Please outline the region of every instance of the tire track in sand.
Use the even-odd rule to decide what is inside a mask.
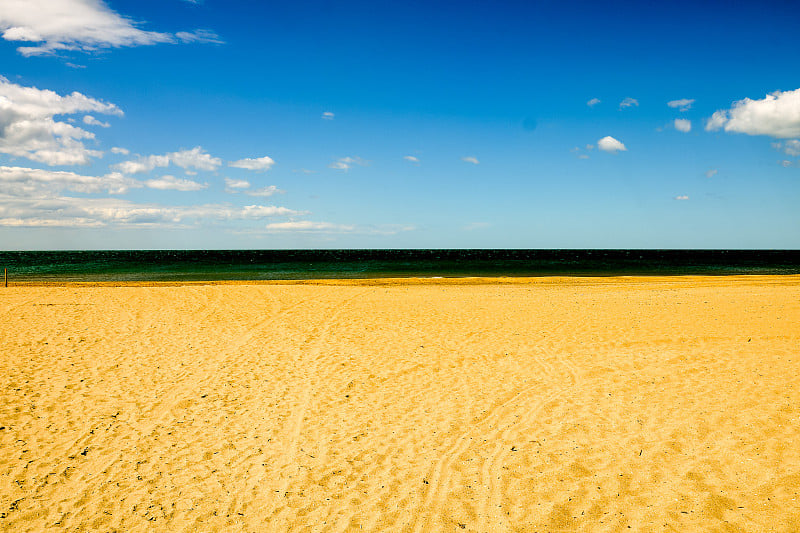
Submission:
[[[298,400],[287,423],[287,443],[284,448],[279,468],[283,469],[290,466],[296,462],[299,441],[306,413],[311,402],[313,385],[311,377],[315,376],[324,344],[328,337],[334,321],[352,301],[356,300],[369,291],[368,289],[360,291],[354,295],[341,301],[314,331],[307,338],[314,341],[312,347],[308,350],[298,351],[293,361],[295,368],[307,368]],[[285,508],[279,504],[288,492],[290,476],[283,474],[280,478],[280,485],[273,493],[273,504],[267,516],[273,517]]]
[[[279,299],[267,292],[267,294],[273,302],[274,311],[269,312],[266,317],[249,327],[245,333],[238,336],[219,351],[219,357],[208,360],[215,367],[201,372],[202,368],[188,370],[180,374],[180,380],[184,381],[194,377],[194,383],[189,387],[175,387],[175,390],[195,391],[201,389],[209,383],[217,382],[226,363],[238,360],[244,356],[241,349],[249,343],[271,325],[281,319],[285,319],[287,312],[300,306],[309,301],[310,298],[299,300],[285,307],[281,307]],[[142,429],[146,434],[150,432],[156,427],[163,424],[172,416],[174,411],[181,402],[189,398],[179,395],[175,395],[168,400],[162,401],[150,416],[149,424]],[[202,316],[207,317],[212,312],[204,312]],[[260,296],[263,291],[257,291]]]
[[[541,412],[544,407],[555,401],[577,385],[574,374],[570,372],[571,378],[570,383],[551,393],[537,402],[520,418],[512,422],[502,430],[498,430],[489,438],[495,441],[495,447],[484,462],[481,473],[483,487],[489,487],[486,498],[482,499],[477,511],[478,521],[478,531],[495,531],[501,525],[503,518],[500,511],[502,504],[502,484],[500,480],[502,475],[502,467],[511,449],[509,445],[510,437],[517,428],[524,427]],[[491,524],[487,525],[487,521],[491,515]]]
[[[486,497],[481,500],[477,511],[478,521],[478,531],[498,530],[503,522],[502,507],[502,468],[511,449],[509,442],[512,433],[519,428],[523,428],[541,412],[543,408],[574,388],[580,381],[576,367],[562,354],[561,350],[553,349],[551,340],[543,349],[544,355],[552,354],[559,367],[564,368],[569,376],[569,382],[538,401],[518,419],[507,424],[504,429],[497,429],[490,438],[495,441],[494,448],[482,465],[481,474],[483,487],[488,487]],[[561,322],[558,327],[550,330],[550,339],[563,337],[568,327],[567,322]],[[539,357],[536,361],[543,361],[544,357]],[[491,524],[487,523],[491,516]]]
[[[413,529],[414,533],[430,530],[432,526],[431,522],[439,513],[446,502],[452,480],[452,466],[456,461],[469,447],[474,437],[485,435],[485,431],[480,431],[481,429],[499,425],[501,421],[513,415],[519,404],[527,394],[535,392],[541,387],[541,383],[537,382],[519,390],[508,399],[495,407],[480,420],[472,425],[469,429],[458,436],[453,443],[438,460],[428,480],[429,487],[424,500],[422,512],[418,515]]]
[[[507,452],[503,443],[503,436],[507,436],[513,428],[522,422],[526,422],[539,413],[544,406],[550,403],[576,384],[577,374],[573,365],[557,355],[558,366],[567,369],[571,382],[533,403],[533,407],[527,411],[522,420],[513,418],[520,406],[529,405],[529,400],[524,398],[538,390],[544,385],[538,381],[517,391],[512,397],[495,407],[480,420],[470,425],[470,429],[458,436],[452,446],[439,458],[428,481],[429,485],[423,505],[423,512],[417,516],[413,532],[428,531],[432,526],[432,522],[446,503],[452,480],[452,468],[454,463],[466,452],[474,438],[484,438],[488,440],[497,440],[495,447],[482,467],[482,479],[484,487],[490,487],[489,493],[479,506],[478,514],[481,525],[478,530],[485,531],[486,510],[489,506],[489,500],[500,501],[500,485],[490,481],[502,467],[502,462],[496,461]],[[545,357],[535,357],[536,364],[542,369],[544,377],[549,377],[549,381],[562,381],[563,373],[558,372],[556,366],[547,362]],[[567,324],[562,324],[561,329],[565,328]]]

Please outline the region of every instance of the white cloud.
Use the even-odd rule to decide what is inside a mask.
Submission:
[[[113,147],[109,150],[114,154],[118,154],[127,155],[131,152],[127,149],[122,147]]]
[[[205,29],[199,29],[192,32],[178,32],[174,35],[181,43],[201,43],[220,44],[224,44],[224,41],[213,31]]]
[[[585,148],[588,150],[592,150],[596,147],[592,144],[586,144]]]
[[[800,88],[793,91],[777,91],[767,95],[764,99],[754,100],[747,98],[735,102],[730,109],[716,111],[706,123],[706,130],[711,131],[722,129],[727,132],[744,133],[750,135],[765,135],[777,138],[800,137]]]
[[[718,173],[718,170],[716,169],[709,169],[705,174],[706,178],[710,178],[712,177]]]
[[[672,108],[679,108],[679,111],[684,112],[690,109],[692,105],[695,101],[695,99],[680,99],[667,102],[667,105]]]
[[[271,196],[275,194],[283,194],[285,191],[278,189],[275,185],[271,185],[260,188],[248,191],[244,191],[245,194],[250,196],[257,197],[267,197]]]
[[[276,217],[291,217],[305,215],[309,213],[274,206],[254,205],[239,207],[222,204],[212,204],[192,206],[173,206],[150,203],[136,203],[125,200],[112,198],[40,197],[20,198],[0,193],[0,226],[63,227],[171,227],[191,225],[197,226],[234,221],[256,221]]]
[[[49,90],[41,90],[35,87],[26,87],[15,84],[0,75],[0,153],[23,157],[50,165],[65,165],[88,164],[91,157],[100,157],[102,152],[87,148],[82,141],[95,138],[95,134],[67,123],[55,120],[55,116],[89,112],[122,115],[122,111],[115,105],[91,98],[77,92],[64,96]]]
[[[250,187],[250,183],[245,180],[240,180],[228,178],[226,177],[224,180],[226,188],[226,192],[233,193],[239,193],[242,189],[246,189]]]
[[[348,157],[350,156],[336,160],[327,166],[333,169],[346,171],[353,167],[353,165],[365,166],[369,163],[359,157]]]
[[[16,49],[24,56],[53,54],[61,50],[93,51],[99,49],[181,42],[220,42],[216,34],[207,30],[197,30],[193,32],[181,32],[175,35],[139,29],[137,23],[115,12],[102,0],[3,0],[0,4],[0,28],[4,40],[31,43],[33,46],[23,46]]]
[[[787,155],[792,156],[800,156],[800,140],[795,139],[791,139],[782,143],[778,142],[776,143],[772,143],[773,148],[780,151],[784,151]]]
[[[266,156],[259,158],[247,158],[228,163],[228,166],[238,168],[259,171],[268,171],[274,164],[274,160],[268,156]]]
[[[152,155],[145,157],[141,157],[137,160],[125,161],[112,166],[113,168],[125,174],[134,174],[148,172],[157,167],[167,167],[170,161],[168,155]]]
[[[784,160],[780,162],[781,166],[782,166],[785,168],[791,167],[796,165],[797,163],[794,162],[789,160]]]
[[[57,218],[39,218],[31,217],[27,218],[11,217],[0,217],[0,227],[59,227],[63,228],[68,227],[78,227],[82,228],[101,227],[105,225],[103,222],[83,217],[61,217]]]
[[[111,127],[109,123],[100,121],[91,115],[87,115],[83,117],[83,122],[88,125],[98,126],[105,128]]]
[[[267,230],[273,232],[328,232],[332,233],[345,232],[351,232],[355,230],[355,226],[349,225],[342,225],[325,222],[301,221],[289,221],[287,222],[271,223],[266,225]]]
[[[577,156],[579,157],[577,158],[582,159],[588,159],[591,157],[587,154],[581,154]]]
[[[122,194],[126,192],[131,188],[138,188],[143,185],[136,180],[125,177],[118,173],[113,173],[99,177],[82,175],[71,172],[16,167],[0,166],[0,191],[7,195],[14,196],[50,196],[65,190],[81,193],[95,193]]]
[[[407,156],[403,156],[403,159],[412,163],[419,164],[420,162],[419,158],[409,155],[405,155]]]
[[[623,99],[619,105],[620,110],[621,109],[631,107],[636,107],[640,106],[638,100],[630,97],[627,97]]]
[[[217,170],[223,161],[219,158],[213,157],[198,146],[190,150],[182,150],[161,155],[152,155],[144,157],[140,157],[136,160],[124,161],[113,166],[114,169],[126,174],[134,174],[148,172],[156,168],[165,168],[171,164],[186,169],[194,169],[212,171]]]
[[[466,157],[462,157],[461,159],[462,161],[476,165],[480,163],[479,161],[476,157],[472,156],[468,156]]]
[[[300,169],[296,169],[292,170],[293,173],[312,174],[318,172],[316,171],[303,168],[302,168]]]
[[[258,219],[277,216],[293,216],[307,214],[306,212],[295,211],[287,208],[282,207],[255,205],[252,205],[243,207],[239,213],[234,209],[233,214],[229,215],[229,218],[249,218]]]
[[[721,129],[725,124],[728,119],[727,111],[720,110],[713,113],[711,117],[706,121],[706,131],[715,131]]]
[[[335,118],[335,114],[332,112],[327,111],[322,113],[321,118],[325,120],[332,120]]]
[[[673,198],[676,200],[689,200],[689,196],[687,195],[680,195]]]
[[[182,150],[166,154],[174,165],[185,169],[194,168],[199,170],[212,171],[216,170],[223,162],[220,158],[213,157],[207,153],[199,146],[189,150]]]
[[[203,184],[187,179],[180,179],[170,175],[166,175],[161,177],[148,180],[143,183],[149,188],[161,190],[194,191],[202,190],[208,187],[208,184]]]
[[[590,107],[593,107],[598,104],[601,103],[601,100],[597,98],[593,98],[589,100],[586,105]]]
[[[597,141],[597,146],[600,150],[611,153],[615,153],[619,151],[627,151],[627,150],[624,144],[618,140],[610,136],[607,136]]]
[[[243,180],[239,180],[228,178],[224,179],[226,187],[225,191],[231,194],[236,194],[241,192],[252,197],[268,197],[277,194],[283,194],[285,191],[279,189],[273,185],[263,187],[258,189],[248,190],[251,186],[250,182]]]
[[[690,132],[692,125],[690,120],[686,119],[674,119],[674,125],[675,129],[682,132]]]

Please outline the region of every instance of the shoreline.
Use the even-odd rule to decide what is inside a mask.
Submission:
[[[558,275],[522,276],[406,277],[328,278],[259,280],[255,279],[231,280],[181,280],[169,281],[165,280],[107,281],[66,281],[32,280],[16,281],[9,277],[8,288],[17,287],[177,287],[182,286],[251,285],[255,286],[274,285],[380,286],[423,285],[490,285],[494,284],[509,285],[598,284],[692,282],[708,285],[723,284],[728,282],[745,283],[795,284],[800,282],[800,274],[720,274],[716,275],[700,274],[648,275],[610,274],[608,275]]]

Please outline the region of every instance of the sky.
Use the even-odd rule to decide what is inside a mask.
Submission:
[[[234,0],[3,0],[0,4],[0,249],[469,248],[800,248],[800,4],[794,1],[416,1],[335,1],[258,2]]]

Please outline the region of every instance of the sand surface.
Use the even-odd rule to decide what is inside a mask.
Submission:
[[[800,277],[605,278],[292,284],[231,284],[167,286],[40,286],[0,288],[0,526],[6,531],[542,531],[800,531]]]

